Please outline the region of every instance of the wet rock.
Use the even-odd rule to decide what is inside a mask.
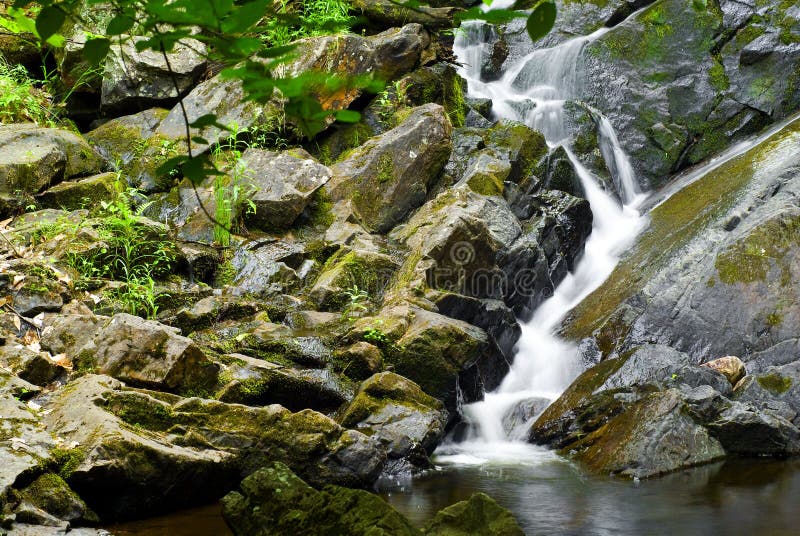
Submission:
[[[270,404],[279,404],[294,412],[307,408],[326,413],[332,412],[353,397],[352,389],[345,386],[333,373],[325,369],[298,369],[239,354],[229,354],[223,358],[228,364],[219,376],[227,382],[217,394],[217,399],[223,402],[262,406]]]
[[[350,199],[362,223],[371,231],[386,232],[402,221],[410,211],[424,203],[427,195],[446,162],[451,150],[450,140],[451,124],[443,108],[435,104],[427,104],[414,109],[398,127],[380,136],[370,139],[345,159],[332,167],[333,177],[325,188],[334,201]],[[376,180],[380,187],[375,189]]]
[[[364,380],[381,371],[383,367],[383,358],[381,350],[377,347],[367,342],[362,341],[353,344],[337,352],[335,356],[340,372],[350,378],[357,380]]]
[[[149,321],[124,313],[119,313],[103,324],[92,340],[77,351],[76,360],[80,366],[95,367],[102,373],[133,384],[171,391],[185,391],[208,388],[216,382],[218,370],[192,340],[177,334],[177,330],[154,321]]]
[[[231,280],[225,282],[233,287],[231,291],[235,294],[249,294],[255,296],[266,296],[278,294],[297,288],[302,281],[301,277],[304,260],[304,251],[302,246],[296,243],[271,240],[247,243],[237,248],[229,263],[232,273]]]
[[[721,458],[726,454],[721,444],[702,427],[698,425],[681,411],[682,399],[677,390],[671,389],[649,395],[634,404],[625,412],[613,418],[604,426],[567,448],[571,454],[594,471],[606,474],[610,473],[633,478],[644,478],[656,476],[682,468],[705,463]]]
[[[244,178],[253,192],[249,197],[256,207],[254,213],[246,216],[247,221],[259,228],[270,230],[290,227],[305,209],[314,193],[330,179],[331,171],[326,167],[318,163],[312,156],[301,149],[295,149],[278,153],[259,149],[249,149],[243,153],[240,163],[244,168]]]
[[[760,411],[751,405],[735,402],[728,408],[721,412],[716,420],[708,424],[708,428],[728,452],[747,455],[788,455],[800,452],[800,430],[784,418],[767,411]]]
[[[44,128],[31,124],[0,125],[0,194],[35,194],[45,188],[67,179],[99,173],[105,164],[97,153],[79,135],[64,130]]]
[[[376,479],[386,458],[378,447],[360,433],[344,430],[327,417],[309,410],[293,413],[277,405],[258,408],[147,391],[127,390],[119,382],[108,377],[89,375],[77,380],[56,395],[46,408],[51,410],[45,418],[49,430],[63,438],[67,444],[79,445],[69,452],[70,464],[64,479],[103,520],[129,518],[211,501],[223,490],[232,488],[235,482],[271,461],[282,460],[314,484],[333,483],[364,487]]]
[[[444,432],[444,427],[448,420],[448,416],[441,402],[423,392],[416,383],[391,372],[382,372],[371,377],[362,383],[356,396],[343,412],[339,422],[345,427],[355,429],[373,438],[386,448],[388,459],[389,472],[399,472],[407,468],[417,466],[427,467],[429,463],[427,457],[438,444]]]
[[[524,438],[531,424],[531,420],[541,414],[551,402],[548,398],[535,397],[523,400],[516,404],[503,416],[502,423],[503,428],[508,436],[514,438]]]
[[[582,254],[584,244],[591,231],[592,215],[588,202],[560,191],[549,191],[531,197],[514,207],[516,214],[524,218],[520,234],[498,254],[497,262],[507,283],[503,299],[519,317],[527,318],[540,303],[550,296],[555,288],[573,268],[578,257]]]
[[[434,536],[521,536],[525,534],[509,510],[500,506],[490,497],[483,493],[474,493],[468,500],[459,502],[440,511],[425,525],[424,534]]]
[[[702,365],[703,367],[707,367],[720,373],[727,378],[730,383],[734,386],[746,375],[746,371],[744,363],[737,357],[733,356],[728,356],[710,361]]]
[[[366,491],[330,486],[318,491],[306,484],[282,463],[274,463],[252,474],[241,483],[239,491],[232,492],[223,498],[223,515],[236,536],[288,536],[300,533],[337,534],[388,536],[416,536],[421,533],[412,527],[408,521],[381,498]]]
[[[119,194],[117,187],[118,178],[116,173],[105,173],[76,181],[64,181],[35,196],[37,204],[44,208],[58,208],[66,210],[76,210],[92,206],[98,203],[114,201]]]
[[[135,45],[147,39],[143,37],[120,36],[120,41],[115,40],[106,59],[101,90],[101,103],[104,109],[118,110],[138,106],[149,106],[169,104],[190,90],[206,69],[206,47],[202,42],[192,39],[178,41],[172,51],[167,52],[167,61],[160,52],[149,50],[138,51]]]
[[[477,50],[471,50],[471,54],[477,54],[479,65],[469,65],[470,70],[474,72],[477,70],[482,81],[492,81],[498,79],[502,72],[502,67],[509,53],[508,45],[503,35],[495,25],[480,21],[475,21],[469,24],[463,25],[461,31],[456,37],[457,44],[461,41],[480,48]],[[481,43],[475,46],[474,43]]]

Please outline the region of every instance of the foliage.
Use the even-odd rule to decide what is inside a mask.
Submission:
[[[284,46],[298,39],[311,36],[340,33],[349,30],[355,20],[349,13],[352,7],[346,0],[312,0],[300,3],[299,8],[286,0],[280,0],[280,5],[276,11],[281,14],[286,15],[292,14],[295,9],[297,12],[292,24],[287,24],[285,20],[275,18],[266,23],[266,31],[263,37],[265,41],[273,46]]]
[[[157,312],[157,300],[161,294],[156,290],[155,278],[166,275],[170,270],[175,258],[173,247],[159,229],[154,229],[143,223],[138,213],[146,207],[141,207],[135,212],[131,207],[131,200],[137,192],[130,190],[121,194],[112,202],[102,202],[98,220],[95,230],[98,234],[99,245],[83,252],[69,252],[66,261],[86,280],[119,280],[123,285],[112,288],[107,294],[116,304],[127,312],[153,318]],[[87,222],[74,223],[74,231]]]
[[[347,302],[342,313],[342,317],[349,320],[353,320],[361,316],[368,311],[368,304],[370,300],[370,296],[365,290],[361,289],[356,285],[346,290],[345,294],[347,298]]]
[[[11,66],[0,55],[0,123],[10,123],[30,121],[41,124],[51,124],[54,119],[51,109],[51,101],[47,93],[37,87],[24,67],[20,65]]]

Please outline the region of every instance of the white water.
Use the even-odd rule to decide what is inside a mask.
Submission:
[[[550,147],[564,146],[576,170],[593,213],[593,227],[582,257],[573,271],[556,288],[553,296],[540,305],[531,319],[523,324],[517,353],[510,371],[497,390],[486,394],[483,401],[463,406],[464,419],[471,425],[467,441],[442,445],[437,452],[437,462],[457,464],[482,464],[488,462],[506,462],[539,463],[554,457],[551,453],[526,443],[521,438],[509,437],[502,424],[503,417],[520,402],[532,398],[545,398],[551,401],[558,397],[582,369],[577,347],[555,335],[555,331],[569,311],[604,282],[645,224],[645,218],[635,209],[643,199],[630,163],[620,145],[611,123],[596,110],[591,110],[598,125],[600,148],[608,164],[623,205],[573,154],[563,104],[568,100],[580,100],[585,81],[582,77],[581,52],[586,44],[606,31],[602,29],[589,36],[578,37],[552,48],[535,51],[511,65],[500,80],[492,82],[480,81],[480,59],[484,51],[483,40],[492,34],[480,23],[467,23],[457,35],[454,50],[463,66],[461,74],[468,80],[470,96],[493,99],[493,111],[496,116],[524,122],[544,135]]]

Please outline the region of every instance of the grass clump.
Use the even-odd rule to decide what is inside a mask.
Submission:
[[[350,16],[351,4],[345,0],[313,0],[305,2],[295,2],[291,0],[278,0],[275,17],[267,23],[264,39],[272,46],[282,46],[298,39],[313,36],[335,34],[348,31],[356,20]]]

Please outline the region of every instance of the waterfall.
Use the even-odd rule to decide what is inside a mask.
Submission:
[[[536,50],[509,66],[500,80],[488,82],[480,80],[480,64],[486,40],[494,37],[493,29],[480,22],[464,23],[457,35],[453,49],[462,64],[461,75],[467,78],[470,96],[493,99],[493,112],[497,117],[517,120],[541,132],[551,148],[563,146],[576,171],[593,214],[593,226],[582,256],[571,273],[558,285],[552,296],[539,306],[530,320],[522,324],[522,333],[510,371],[496,391],[485,394],[485,400],[464,406],[463,415],[470,427],[469,439],[460,443],[446,443],[437,450],[437,461],[455,463],[483,463],[490,460],[532,461],[541,458],[543,451],[509,435],[503,424],[503,418],[521,402],[543,398],[547,404],[559,396],[582,369],[578,348],[572,343],[561,339],[554,333],[569,311],[604,282],[645,224],[645,218],[635,209],[643,199],[632,167],[620,144],[612,125],[598,110],[591,110],[598,126],[599,144],[623,204],[580,162],[571,149],[572,140],[564,112],[564,102],[581,99],[584,83],[581,54],[586,44],[608,30],[603,28],[590,35],[577,37],[552,48]]]

